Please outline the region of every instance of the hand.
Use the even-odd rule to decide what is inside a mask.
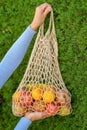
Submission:
[[[33,30],[36,30],[44,21],[48,13],[51,12],[52,9],[50,4],[46,3],[45,3],[41,5],[36,8],[36,10],[34,18],[30,26]]]
[[[48,112],[45,111],[43,112],[30,112],[32,113],[28,112],[25,114],[25,117],[31,120],[32,121],[33,121],[46,118],[47,117],[52,116],[46,113]]]

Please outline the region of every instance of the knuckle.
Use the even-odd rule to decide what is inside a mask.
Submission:
[[[35,10],[41,10],[41,7],[39,6],[35,8],[37,9]]]

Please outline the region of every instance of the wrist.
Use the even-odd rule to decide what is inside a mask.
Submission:
[[[28,114],[28,116],[26,113],[25,117],[30,120],[33,121],[34,121],[33,116],[32,118],[32,114]]]
[[[31,29],[35,30],[35,32],[38,28],[38,26],[32,22],[30,25]]]

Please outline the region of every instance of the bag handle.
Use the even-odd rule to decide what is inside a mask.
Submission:
[[[51,11],[50,16],[50,20],[48,29],[45,35],[49,33],[51,33],[51,31],[54,31],[55,32],[54,22],[53,11]],[[39,31],[42,37],[43,35],[44,37],[44,23],[40,26]]]
[[[49,26],[47,31],[46,34],[50,33],[50,35],[53,31],[55,34],[55,31],[54,20],[53,11],[51,11],[50,18]]]
[[[46,34],[46,35],[50,34],[53,40],[54,39],[55,40],[53,44],[52,43],[56,57],[58,57],[58,45],[56,37],[56,34],[54,22],[54,18],[53,11],[51,11],[50,20],[49,26],[47,31]]]
[[[39,34],[41,37],[42,38],[48,35],[49,33],[51,37],[55,38],[55,42],[54,42],[53,46],[56,56],[58,56],[58,48],[56,36],[55,29],[54,22],[53,9],[50,14],[50,20],[48,29],[45,35],[44,34],[44,23],[40,26],[39,30]]]

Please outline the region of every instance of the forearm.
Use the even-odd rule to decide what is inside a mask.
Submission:
[[[24,32],[13,45],[6,54],[2,61],[1,60],[0,67],[0,88],[2,87],[7,80],[12,74],[19,65],[23,59],[25,54],[32,39],[35,33],[34,29],[33,31],[29,26]]]
[[[30,125],[32,122],[32,121],[25,117],[22,117],[14,129],[15,130],[27,130]]]

